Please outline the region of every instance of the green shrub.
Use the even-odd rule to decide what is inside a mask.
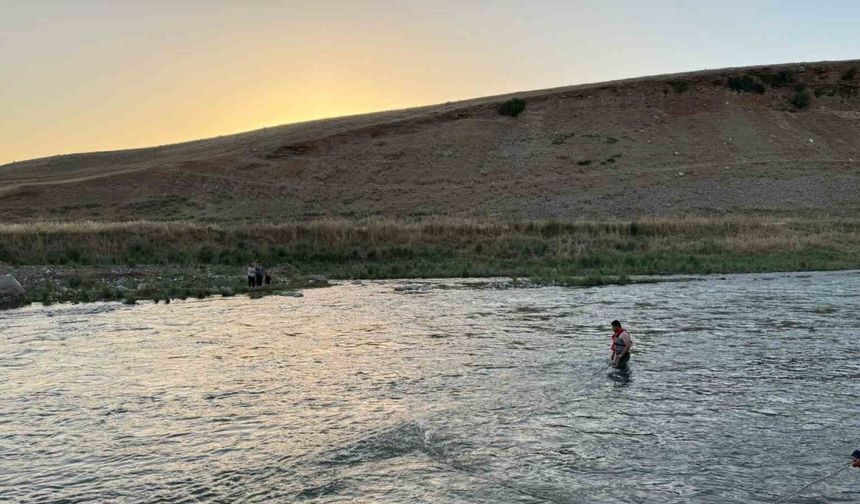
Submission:
[[[80,248],[75,247],[66,250],[65,256],[62,261],[63,264],[77,264],[81,263],[82,255]]]
[[[766,89],[765,85],[757,78],[751,75],[745,75],[741,76],[735,76],[730,78],[728,82],[729,87],[732,91],[741,92],[754,92],[760,94],[765,93]]]
[[[101,287],[91,290],[90,296],[97,299],[102,300],[110,300],[116,298],[115,291],[111,289],[108,285],[102,285]]]
[[[504,116],[508,116],[516,118],[520,114],[525,110],[526,106],[526,102],[519,98],[513,98],[498,106],[497,111],[500,114]]]
[[[792,99],[791,102],[796,108],[801,109],[808,107],[811,103],[812,98],[810,94],[806,89],[803,89],[798,91]]]
[[[151,244],[143,240],[139,240],[131,243],[128,247],[125,253],[124,262],[131,265],[142,264],[151,264],[155,263],[155,250]]]
[[[852,67],[844,72],[841,76],[842,81],[843,80],[852,80],[856,76],[858,72],[858,68],[856,67]]]
[[[790,70],[784,70],[777,73],[771,81],[771,85],[774,87],[780,87],[789,85],[795,82],[796,77],[794,72]]]
[[[689,90],[690,86],[689,82],[685,81],[672,81],[669,83],[675,93],[681,93],[685,92]]]
[[[216,256],[216,251],[212,246],[208,245],[203,245],[197,252],[197,258],[198,262],[205,264],[212,264]]]
[[[791,70],[783,70],[776,73],[764,72],[759,72],[755,74],[760,80],[774,88],[784,87],[795,83],[796,79],[795,73]]]

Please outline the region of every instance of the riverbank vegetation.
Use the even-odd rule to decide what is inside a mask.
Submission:
[[[326,220],[297,223],[227,226],[180,222],[85,222],[0,225],[0,273],[12,272],[26,288],[26,294],[2,306],[17,306],[36,301],[42,302],[119,300],[131,304],[143,299],[161,302],[178,298],[244,294],[259,296],[276,293],[298,295],[297,289],[327,285],[326,278],[353,279],[473,277],[512,277],[526,285],[590,286],[630,282],[635,275],[695,274],[850,269],[860,268],[860,219],[825,219],[757,217],[656,218],[633,221],[570,221],[502,222],[444,219],[409,222],[379,219],[362,221]],[[273,286],[252,291],[246,286],[245,268],[252,260],[263,264],[275,275]]]
[[[60,302],[120,301],[126,304],[134,304],[141,302],[169,303],[177,299],[197,298],[201,299],[212,296],[231,297],[237,295],[249,295],[255,298],[271,295],[302,296],[300,289],[328,286],[327,280],[319,276],[304,276],[282,268],[268,270],[274,277],[271,284],[253,288],[248,287],[246,277],[236,273],[235,268],[222,266],[185,266],[169,265],[122,267],[65,265],[61,266],[19,266],[12,269],[16,278],[26,287],[26,293],[13,298],[0,296],[0,308],[12,308],[38,302],[47,305]],[[10,268],[2,267],[1,273]]]
[[[419,222],[323,220],[300,223],[225,226],[180,222],[146,222],[112,223],[86,222],[0,225],[0,261],[13,265],[69,265],[76,266],[167,265],[235,267],[239,279],[250,261],[336,278],[477,277],[498,276],[552,278],[618,275],[638,275],[847,269],[860,267],[860,219],[816,219],[757,217],[698,217],[596,222],[592,221],[484,222],[470,220],[438,219]]]

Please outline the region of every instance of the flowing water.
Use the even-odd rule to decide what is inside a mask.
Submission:
[[[36,306],[0,314],[0,502],[182,502],[619,503],[769,503],[849,461],[851,451],[860,447],[860,352],[858,345],[860,272],[703,277],[687,281],[592,288],[514,288],[504,282],[446,281],[352,282],[305,292],[305,297],[230,298],[130,306],[115,304]],[[792,503],[860,502],[860,469],[850,469],[813,488]],[[611,319],[624,321],[636,342],[629,374],[606,369]]]

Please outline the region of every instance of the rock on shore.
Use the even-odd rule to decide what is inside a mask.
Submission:
[[[15,297],[23,295],[26,292],[22,285],[10,274],[7,274],[0,276],[0,297]]]

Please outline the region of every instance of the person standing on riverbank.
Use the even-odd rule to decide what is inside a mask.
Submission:
[[[626,366],[630,358],[630,351],[632,347],[632,340],[629,334],[621,325],[620,321],[616,320],[611,322],[613,332],[611,339],[612,365],[617,368],[622,368]]]
[[[262,287],[263,283],[263,268],[259,264],[255,262],[254,272],[255,274],[255,283],[257,287]]]
[[[247,271],[248,285],[249,289],[253,289],[256,284],[256,272],[255,265],[252,263],[248,265]]]

